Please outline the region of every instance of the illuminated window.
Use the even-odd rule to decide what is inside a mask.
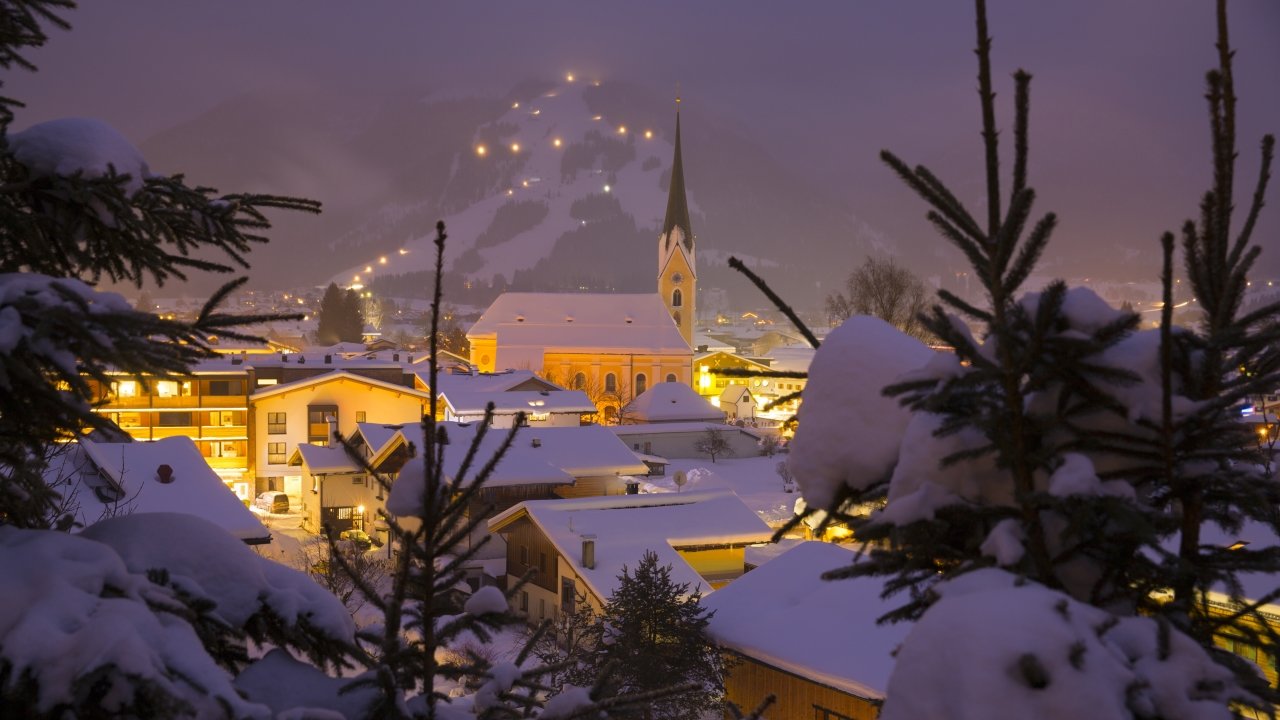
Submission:
[[[605,391],[611,393],[616,393],[617,389],[617,376],[613,373],[608,373],[605,377]]]
[[[115,383],[115,392],[118,397],[123,397],[130,398],[138,396],[139,389],[138,382],[133,380],[124,380]]]
[[[156,384],[156,394],[160,397],[174,397],[178,396],[178,383],[175,381],[158,381]]]
[[[355,419],[357,423],[361,423],[366,422],[366,411],[356,411],[355,415]]]
[[[586,377],[584,373],[578,371],[573,378],[573,388],[579,390],[584,389],[586,384]]]
[[[273,442],[268,444],[267,451],[267,460],[268,464],[284,464],[287,462],[286,455],[286,443],[282,442]]]
[[[268,427],[267,432],[273,435],[287,433],[287,414],[283,412],[272,412],[267,414]]]

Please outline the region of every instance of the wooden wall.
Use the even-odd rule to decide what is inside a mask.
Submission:
[[[726,660],[730,663],[726,681],[726,698],[746,712],[752,711],[770,692],[777,697],[777,702],[766,711],[767,717],[782,720],[806,720],[823,717],[814,706],[836,713],[832,718],[845,717],[855,720],[875,720],[879,712],[879,701],[860,697],[806,679],[789,672],[780,670],[741,654],[726,650]]]

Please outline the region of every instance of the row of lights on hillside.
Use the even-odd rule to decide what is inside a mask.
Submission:
[[[489,147],[483,144],[478,144],[475,148],[475,152],[478,157],[487,157],[489,153]],[[523,149],[519,142],[513,142],[507,147],[512,154],[518,154]],[[558,149],[564,145],[562,138],[557,137],[552,139],[552,146]],[[647,128],[643,133],[644,140],[653,140],[654,132]],[[628,128],[623,124],[617,128],[617,134],[625,136],[628,132]],[[575,76],[572,72],[565,75],[567,82],[571,83],[575,82]],[[593,121],[603,121],[603,115],[594,115]],[[541,109],[533,109],[530,114],[537,116],[541,113]],[[517,101],[512,103],[512,109],[519,109],[521,104]],[[593,81],[593,85],[600,86],[600,81]]]

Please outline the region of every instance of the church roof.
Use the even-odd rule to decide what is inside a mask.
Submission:
[[[497,367],[518,367],[521,359],[528,361],[535,359],[518,357],[524,349],[536,351],[536,363],[529,366],[540,366],[544,351],[572,351],[652,353],[656,354],[689,353],[689,348],[658,294],[551,293],[505,293],[499,296],[467,333],[469,339],[495,337],[498,349]]]
[[[674,152],[668,200],[662,232],[665,242],[669,244],[672,238],[672,228],[680,227],[681,237],[686,249],[692,251],[694,239],[691,226],[686,193],[682,159],[679,112],[677,110]]]

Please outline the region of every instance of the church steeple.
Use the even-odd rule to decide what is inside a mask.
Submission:
[[[662,230],[663,243],[670,244],[672,237],[672,228],[680,227],[683,243],[688,251],[693,250],[694,237],[692,232],[687,201],[682,159],[679,104],[681,99],[677,98],[677,110],[674,153],[666,212]]]
[[[677,97],[676,131],[668,201],[662,229],[658,244],[658,290],[685,342],[693,348],[697,286],[694,238],[691,228],[686,192],[681,149],[679,98]]]

